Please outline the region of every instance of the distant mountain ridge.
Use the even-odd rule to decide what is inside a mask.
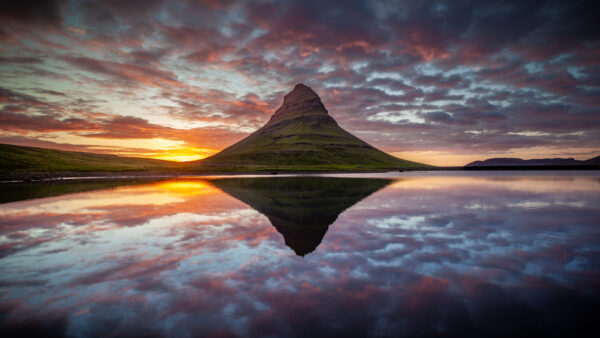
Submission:
[[[526,160],[518,158],[493,158],[480,161],[474,161],[464,166],[467,167],[491,167],[514,166],[560,166],[583,165],[600,165],[600,156],[599,156],[586,160],[576,160],[572,158],[557,158],[535,159]]]
[[[363,141],[342,128],[338,124],[330,115],[318,95],[310,88],[302,84],[297,84],[292,91],[285,96],[282,105],[275,112],[264,126],[242,140],[214,155],[197,162],[201,164],[231,166],[254,166],[295,167],[308,169],[326,166],[342,169],[428,167],[426,165],[397,158],[378,149]]]

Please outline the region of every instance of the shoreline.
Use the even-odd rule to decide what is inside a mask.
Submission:
[[[170,178],[201,177],[220,176],[242,176],[246,175],[259,176],[289,175],[308,174],[338,174],[342,173],[355,174],[362,174],[407,171],[422,171],[433,170],[430,168],[422,168],[416,169],[413,168],[409,169],[363,170],[284,170],[256,171],[93,171],[85,172],[81,171],[23,172],[0,173],[0,184],[5,183],[46,182],[88,180],[109,179],[147,179]]]
[[[316,174],[367,174],[393,172],[440,171],[543,171],[562,170],[583,171],[600,170],[600,166],[594,165],[587,165],[581,166],[573,165],[571,166],[517,166],[463,167],[439,167],[394,169],[394,168],[371,170],[276,170],[232,171],[138,171],[41,171],[0,173],[0,184],[6,183],[56,182],[113,179],[119,180],[136,179],[155,179],[222,176],[262,176]]]

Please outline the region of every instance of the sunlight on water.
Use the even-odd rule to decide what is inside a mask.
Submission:
[[[435,335],[576,335],[591,330],[600,297],[600,178],[595,175],[534,175],[472,176],[444,174],[417,176],[399,174],[376,178],[301,177],[188,179],[153,182],[116,182],[101,188],[76,182],[4,187],[19,190],[22,196],[0,206],[0,326],[7,332],[66,336],[146,335],[197,336],[212,334],[248,336],[335,336],[342,327],[362,336]]]

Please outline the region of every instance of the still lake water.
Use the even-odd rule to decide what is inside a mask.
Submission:
[[[335,337],[340,336],[597,336],[600,300],[600,172],[423,172],[331,177],[195,178],[158,181],[91,181],[85,182],[3,185],[0,208],[0,334],[4,336],[64,336],[84,337],[125,336],[257,336]]]

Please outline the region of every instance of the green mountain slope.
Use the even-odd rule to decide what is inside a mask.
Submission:
[[[177,168],[181,165],[174,162],[142,158],[122,157],[111,155],[77,152],[31,147],[20,146],[4,144],[0,144],[0,171],[110,171],[120,171],[133,170],[137,171],[154,170],[163,170]]]
[[[290,168],[307,169],[335,168],[344,169],[369,168],[395,168],[426,167],[426,165],[397,158],[379,150],[356,137],[339,126],[335,120],[329,115],[318,95],[310,88],[302,84],[297,84],[293,91],[285,96],[283,104],[272,116],[268,123],[252,134],[237,143],[210,157],[199,162],[205,165]]]

